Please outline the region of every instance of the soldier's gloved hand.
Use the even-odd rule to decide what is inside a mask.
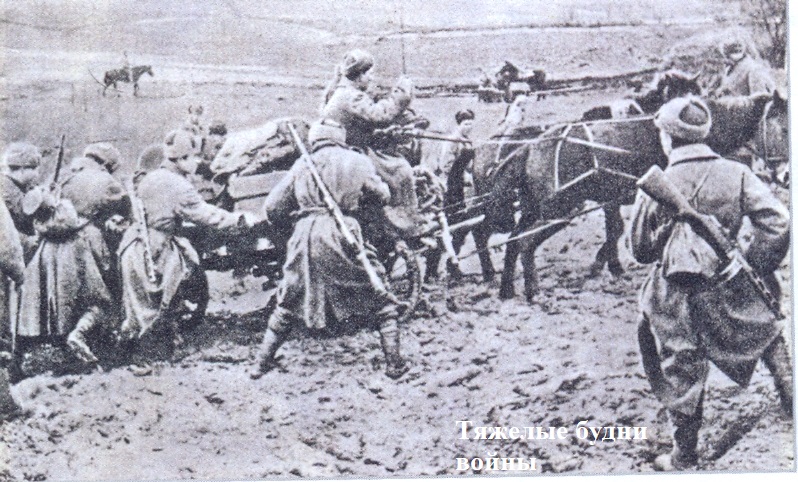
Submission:
[[[115,214],[108,219],[104,224],[106,231],[117,234],[123,233],[127,229],[128,225],[125,218],[119,214]]]

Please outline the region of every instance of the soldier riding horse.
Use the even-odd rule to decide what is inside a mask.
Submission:
[[[112,86],[117,90],[117,82],[123,82],[128,83],[132,82],[134,88],[133,95],[136,96],[139,88],[138,83],[139,79],[145,74],[149,74],[150,76],[154,76],[151,65],[139,65],[128,69],[126,68],[110,70],[105,73],[103,80],[104,89],[102,94],[105,96],[106,89]]]

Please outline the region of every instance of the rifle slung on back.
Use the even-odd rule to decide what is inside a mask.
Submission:
[[[747,261],[742,253],[732,240],[728,238],[721,224],[714,216],[698,212],[689,202],[685,196],[667,178],[659,166],[653,166],[637,183],[638,187],[655,201],[677,213],[677,218],[688,223],[698,235],[708,243],[716,253],[724,266],[721,272],[722,278],[731,279],[739,273],[743,273],[753,286],[773,314],[778,318],[783,318],[780,302],[767,286],[765,282]]]

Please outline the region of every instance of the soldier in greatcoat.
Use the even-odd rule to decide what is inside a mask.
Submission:
[[[7,207],[16,228],[19,233],[25,255],[26,262],[30,260],[38,242],[32,219],[23,213],[22,202],[25,194],[39,183],[40,167],[42,159],[40,151],[37,147],[25,142],[18,142],[8,146],[3,155],[0,167],[0,192]]]
[[[408,78],[400,78],[386,99],[376,100],[367,92],[371,85],[374,60],[371,54],[362,50],[353,50],[346,54],[341,64],[337,66],[334,79],[326,91],[321,117],[339,123],[346,130],[346,144],[360,149],[367,154],[374,164],[378,174],[388,184],[391,191],[390,205],[386,207],[385,214],[402,236],[414,237],[422,223],[418,215],[418,201],[415,189],[412,167],[408,161],[397,153],[390,153],[379,148],[374,137],[376,129],[389,127],[397,121],[407,109],[413,97],[413,84]]]
[[[776,84],[768,66],[760,60],[756,59],[746,46],[741,41],[735,40],[721,44],[722,53],[726,63],[726,67],[716,93],[717,97],[726,96],[749,96],[759,94],[772,94],[776,88]]]
[[[109,331],[114,328],[113,321],[114,293],[119,297],[119,290],[111,288],[118,285],[114,269],[114,257],[106,239],[121,229],[112,222],[114,218],[123,218],[129,215],[129,200],[121,183],[110,174],[119,163],[119,152],[109,144],[89,145],[85,151],[86,157],[74,158],[55,188],[38,187],[28,192],[23,201],[23,212],[32,219],[41,241],[25,272],[27,282],[22,286],[20,311],[17,322],[17,335],[27,342],[35,342],[44,338],[65,339],[67,345],[83,362],[94,363],[97,359],[89,345],[88,338],[99,324]]]
[[[0,199],[0,279],[4,283],[13,282],[16,286],[20,286],[24,279],[24,267],[23,250],[19,235],[4,201]],[[4,335],[0,340],[0,421],[12,418],[20,412],[20,408],[14,400],[10,391],[10,385],[8,369],[8,365],[12,360],[12,351],[13,340],[5,336],[5,330]],[[8,316],[10,312],[9,299],[0,293],[0,313],[3,317],[0,322],[6,325],[11,323]]]
[[[749,283],[739,275],[728,279],[716,253],[685,221],[673,218],[673,214],[640,191],[635,205],[631,235],[633,254],[640,263],[656,263],[642,288],[639,338],[643,364],[654,393],[667,409],[674,429],[672,453],[658,456],[654,464],[657,470],[680,470],[694,467],[698,461],[697,442],[702,420],[703,399],[710,361],[739,385],[746,386],[760,357],[773,375],[784,410],[792,413],[792,367],[781,324]],[[655,118],[669,162],[665,175],[684,195],[698,212],[714,216],[727,232],[730,239],[736,238],[745,217],[751,222],[754,237],[744,254],[748,262],[770,286],[771,291],[778,293],[778,284],[774,274],[789,247],[789,212],[747,166],[721,157],[703,143],[712,124],[709,109],[700,99],[689,97],[673,100],[662,107]]]
[[[24,261],[29,261],[32,256],[38,241],[32,220],[23,213],[22,204],[25,193],[35,186],[39,179],[39,169],[41,162],[41,155],[37,147],[22,141],[8,146],[0,160],[0,195],[7,210],[9,218],[22,245]],[[16,302],[12,293],[14,289],[9,278],[5,276],[0,276],[0,336],[11,339],[11,316],[15,316]]]
[[[292,217],[298,217],[287,245],[287,256],[277,294],[277,307],[270,317],[262,345],[260,366],[252,378],[258,378],[273,367],[276,352],[287,339],[293,326],[302,322],[310,329],[322,329],[333,323],[360,317],[369,317],[379,330],[386,361],[386,375],[397,379],[408,370],[399,352],[400,335],[397,320],[400,308],[385,295],[379,293],[371,283],[364,265],[356,258],[357,249],[347,243],[342,231],[322,198],[319,188],[304,161],[300,159],[265,200],[262,217],[277,231],[292,228]],[[341,127],[327,121],[314,124],[309,134],[313,159],[321,178],[344,215],[346,227],[362,241],[360,216],[364,208],[382,205],[390,200],[390,191],[386,183],[381,180],[369,158],[345,145],[345,132]],[[384,269],[370,252],[371,264],[384,276]]]
[[[196,171],[198,163],[196,138],[182,128],[168,133],[164,143],[164,160],[160,167],[144,175],[135,187],[133,211],[137,221],[125,232],[119,249],[125,317],[121,330],[123,338],[132,340],[140,346],[139,355],[161,358],[170,358],[180,339],[179,326],[182,319],[199,320],[204,314],[208,299],[207,277],[200,265],[199,255],[190,242],[191,224],[208,232],[219,231],[231,233],[253,226],[256,218],[249,213],[229,212],[206,203],[187,177]],[[141,210],[135,206],[140,202]]]
[[[108,252],[108,257],[99,261],[106,283],[112,294],[114,300],[121,301],[121,282],[116,252],[130,217],[131,211],[130,199],[124,186],[112,175],[118,170],[121,160],[121,154],[112,144],[104,142],[90,144],[84,149],[83,157],[73,159],[61,185],[61,196],[71,200],[79,215],[89,220],[102,232],[105,245],[103,252]]]
[[[448,137],[462,140],[462,142],[454,142],[446,141],[442,143],[437,157],[433,158],[430,167],[433,173],[441,179],[446,189],[444,196],[444,209],[450,225],[467,219],[465,200],[467,187],[473,189],[472,165],[475,153],[473,145],[469,139],[475,117],[474,113],[469,108],[456,113],[455,118],[457,125]],[[432,250],[427,257],[427,269],[425,275],[425,282],[438,277],[437,271],[443,247],[439,246],[437,250]],[[457,252],[463,244],[468,233],[467,230],[458,230],[452,234],[452,245]],[[451,277],[457,279],[463,275],[450,259],[447,264],[447,268]]]

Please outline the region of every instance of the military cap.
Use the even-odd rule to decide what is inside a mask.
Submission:
[[[164,158],[171,160],[180,159],[197,153],[198,146],[196,137],[184,129],[176,129],[167,134],[164,141]]]
[[[374,64],[374,59],[371,54],[363,50],[356,49],[347,53],[344,57],[343,61],[340,66],[341,74],[348,78],[353,78],[360,74],[366,72],[372,68]]]
[[[107,142],[99,142],[88,145],[83,152],[84,157],[92,159],[98,162],[111,172],[115,172],[119,166],[121,155],[117,148]]]
[[[315,122],[311,125],[308,134],[308,141],[312,144],[326,140],[336,142],[341,144],[345,144],[346,138],[346,129],[339,123],[328,119],[324,119]]]
[[[10,167],[20,167],[35,168],[39,166],[42,158],[39,149],[31,144],[23,142],[10,144],[5,151],[2,159],[4,164]]]
[[[710,130],[712,122],[709,108],[702,100],[694,96],[675,98],[662,106],[655,116],[654,122],[657,127],[672,137],[691,142],[699,142],[706,138]]]
[[[464,109],[466,110],[461,110],[456,113],[455,118],[457,124],[459,124],[466,120],[475,120],[475,115],[473,111],[469,109]]]

